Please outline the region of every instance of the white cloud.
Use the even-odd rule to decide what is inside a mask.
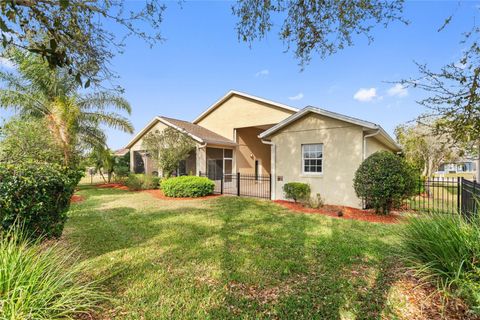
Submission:
[[[256,77],[264,77],[269,75],[269,71],[268,69],[264,69],[260,71],[255,74]]]
[[[387,92],[389,96],[393,96],[404,97],[408,95],[408,89],[401,84],[394,84],[396,85],[390,88],[389,88]]]
[[[302,92],[298,93],[298,94],[294,96],[288,97],[288,99],[293,101],[297,100],[301,100],[304,96],[305,95]]]
[[[377,96],[376,88],[371,88],[365,89],[367,88],[361,88],[354,94],[353,98],[356,100],[363,102],[368,102],[373,100],[378,97]]]
[[[10,60],[6,58],[2,57],[0,57],[0,67],[2,67],[8,69],[13,69],[15,68],[15,64]]]

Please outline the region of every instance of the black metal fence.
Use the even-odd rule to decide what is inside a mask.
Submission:
[[[237,173],[233,174],[215,175],[203,172],[199,172],[199,176],[207,177],[215,183],[214,193],[219,194],[226,194],[231,195],[253,197],[267,199],[271,199],[271,185],[272,179],[271,175],[261,175]]]
[[[417,183],[417,190],[415,195],[404,202],[403,209],[415,211],[419,211],[428,212],[432,211],[448,213],[460,213],[466,217],[470,216],[477,211],[478,202],[480,199],[480,187],[478,183],[462,178],[446,178],[441,177],[435,178],[420,179]]]

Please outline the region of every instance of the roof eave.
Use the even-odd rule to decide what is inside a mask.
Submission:
[[[314,113],[322,115],[343,121],[355,124],[365,129],[374,130],[380,130],[380,134],[391,144],[392,149],[396,149],[396,151],[401,151],[402,149],[384,129],[380,126],[374,123],[339,114],[334,112],[310,106],[308,106],[303,109],[289,117],[285,119],[276,125],[257,136],[261,139],[265,139],[282,128],[295,121],[301,118],[309,113]]]
[[[158,117],[154,117],[140,132],[135,135],[132,139],[125,147],[125,149],[129,149],[149,130],[155,125],[158,120],[159,117],[157,116]]]
[[[133,145],[158,122],[161,122],[166,125],[172,128],[185,134],[190,137],[194,140],[200,143],[205,143],[205,141],[199,137],[196,136],[179,127],[164,119],[161,117],[157,116],[149,122],[146,127],[139,132],[125,147],[126,149],[130,149]]]
[[[169,121],[161,117],[157,117],[160,122],[164,123],[164,124],[173,128],[181,132],[190,137],[194,140],[200,143],[205,143],[205,141],[201,138],[192,134],[184,129],[175,125]]]

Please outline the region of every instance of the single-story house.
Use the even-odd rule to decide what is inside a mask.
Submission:
[[[234,174],[271,175],[271,199],[283,199],[283,185],[288,182],[304,182],[310,184],[313,194],[319,193],[326,203],[361,208],[362,202],[356,195],[353,188],[353,180],[355,172],[363,160],[371,154],[380,150],[399,152],[400,148],[392,138],[377,124],[311,106],[299,109],[269,100],[236,91],[230,91],[191,122],[160,116],[156,117],[130,141],[126,147],[130,152],[132,172],[161,173],[147,154],[142,144],[142,139],[147,133],[157,130],[161,131],[168,127],[176,129],[192,138],[196,145],[194,152],[179,165],[179,174],[197,174],[206,173],[209,178],[216,179]]]
[[[444,163],[441,164],[438,169],[435,173],[438,175],[447,174],[470,173],[474,176],[475,176],[476,170],[476,160],[468,158],[464,158],[457,161],[456,162]]]

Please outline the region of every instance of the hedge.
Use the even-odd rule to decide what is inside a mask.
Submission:
[[[214,182],[205,177],[191,176],[182,176],[180,177],[170,178],[161,182],[161,188],[166,196],[171,197],[200,197],[209,195],[213,193],[215,185]]]
[[[73,170],[50,164],[42,165],[28,163],[15,165],[0,164],[0,231],[6,231],[16,224],[22,224],[23,229],[31,236],[36,237],[42,236],[46,238],[57,237],[61,235],[67,217],[66,213],[69,209],[70,199],[82,175],[80,171]]]

